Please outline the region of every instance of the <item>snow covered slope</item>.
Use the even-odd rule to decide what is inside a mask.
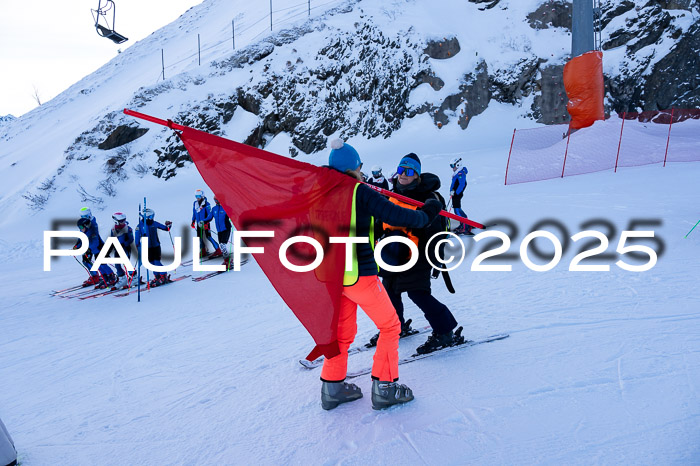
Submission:
[[[401,381],[415,389],[416,401],[381,413],[371,410],[369,377],[357,379],[366,398],[328,412],[321,410],[319,371],[304,371],[297,361],[309,352],[313,342],[252,260],[240,270],[197,283],[187,279],[143,294],[141,304],[132,296],[82,300],[51,297],[48,292],[84,280],[85,272],[70,258],[55,260],[51,272],[43,272],[41,232],[55,225],[72,230],[79,207],[90,204],[105,233],[112,211],[124,211],[133,223],[144,195],[160,220],[173,220],[177,234],[188,234],[194,189],[206,187],[194,167],[186,163],[170,178],[151,176],[159,161],[153,150],[168,147],[169,130],[140,122],[149,132],[129,145],[129,153],[95,149],[124,118],[113,112],[143,96],[139,110],[162,117],[217,115],[215,104],[257,76],[281,74],[293,56],[310,63],[331,33],[353,30],[355,22],[381,24],[367,37],[409,40],[429,34],[442,39],[448,29],[462,43],[462,51],[448,61],[427,60],[431,68],[440,68],[444,86],[457,90],[464,71],[445,66],[451,59],[474,65],[475,49],[493,63],[518,59],[498,42],[526,35],[532,46],[554,53],[565,31],[489,28],[482,15],[523,13],[541,2],[504,2],[480,12],[489,3],[450,2],[449,22],[442,22],[421,2],[363,2],[326,17],[292,42],[275,47],[276,56],[221,75],[222,67],[190,68],[156,87],[148,83],[146,44],[195,25],[197,17],[226,29],[228,1],[210,1],[190,11],[178,21],[124,52],[117,60],[134,60],[125,70],[113,63],[48,104],[0,129],[0,179],[4,187],[0,207],[0,330],[0,415],[14,438],[22,464],[414,464],[695,464],[699,462],[700,304],[696,291],[700,273],[700,230],[683,237],[698,219],[700,163],[653,165],[504,187],[503,178],[512,129],[538,126],[528,115],[532,95],[515,104],[492,102],[462,130],[448,106],[451,123],[439,128],[429,112],[408,116],[387,138],[356,135],[350,139],[368,166],[379,164],[389,173],[403,154],[417,152],[425,170],[441,176],[444,195],[451,175],[448,161],[459,154],[469,169],[465,209],[471,218],[487,223],[497,218],[512,241],[509,257],[491,264],[512,264],[511,272],[476,272],[469,269],[487,241],[468,240],[468,257],[451,275],[458,293],[451,295],[440,281],[432,282],[435,295],[451,308],[469,338],[506,332],[511,338],[401,366]],[[570,242],[559,265],[547,272],[530,271],[518,256],[522,240],[539,222],[550,220],[539,226],[563,240],[585,229],[598,229],[609,237],[607,272],[575,272],[567,270],[582,244]],[[653,229],[659,261],[649,272],[629,272],[614,264],[618,259],[637,264],[627,255],[614,255],[622,230]],[[228,121],[216,120],[221,135],[244,141],[261,123],[259,116],[238,107]],[[294,135],[281,132],[271,139],[262,132],[266,150],[287,155]],[[418,107],[435,93],[440,103],[448,94],[424,84],[409,94],[409,107]],[[45,194],[44,210],[29,211],[21,193]],[[366,341],[376,330],[360,311],[357,344]],[[401,356],[411,354],[424,338],[417,336],[400,342]],[[350,370],[370,365],[372,352],[350,357]],[[316,165],[327,162],[327,150],[297,156]],[[98,189],[111,169],[114,197]],[[421,327],[426,321],[411,303],[405,313]],[[688,145],[700,146],[697,133],[683,131]],[[645,144],[655,148],[663,136],[650,135]],[[174,275],[198,274],[183,266]],[[547,252],[548,241],[537,239],[536,246]],[[82,193],[103,199],[81,202]],[[248,48],[247,54],[267,47],[262,43]],[[232,57],[211,57],[224,66]]]

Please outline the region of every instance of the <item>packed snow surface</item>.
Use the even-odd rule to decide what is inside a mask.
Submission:
[[[471,219],[488,224],[495,220],[512,241],[508,253],[483,265],[512,265],[512,271],[471,271],[477,255],[501,243],[464,238],[468,257],[451,274],[457,294],[449,294],[441,280],[432,281],[433,293],[452,310],[468,339],[509,332],[508,339],[438,355],[400,367],[401,381],[415,390],[414,402],[384,411],[371,410],[370,377],[355,378],[366,397],[328,412],[321,410],[319,370],[307,371],[298,362],[314,345],[253,260],[236,271],[197,283],[188,278],[135,296],[64,300],[49,293],[84,281],[87,273],[70,257],[53,260],[51,272],[43,272],[43,230],[72,229],[81,205],[76,199],[75,185],[93,180],[99,168],[94,160],[72,163],[64,178],[74,185],[52,193],[47,210],[32,212],[18,193],[54,174],[74,136],[94,124],[99,112],[126,101],[145,64],[124,75],[123,90],[115,83],[95,90],[90,101],[75,96],[102,78],[94,76],[48,106],[3,126],[8,149],[0,154],[3,191],[0,226],[0,331],[0,415],[16,443],[22,465],[67,464],[533,464],[696,464],[700,462],[700,297],[700,227],[683,238],[699,219],[700,162],[656,164],[505,186],[504,175],[513,128],[537,127],[520,107],[493,103],[463,131],[454,123],[439,129],[426,114],[406,121],[390,139],[350,139],[367,168],[378,163],[390,175],[403,155],[413,151],[421,157],[423,171],[439,175],[442,195],[449,196],[450,160],[460,155],[470,172],[463,207]],[[144,196],[160,221],[173,220],[175,236],[188,236],[195,188],[212,195],[193,166],[186,166],[172,180],[133,176],[119,184],[117,195],[92,208],[105,238],[114,211],[123,211],[134,226]],[[524,237],[535,229],[551,231],[566,246],[559,264],[540,273],[527,268],[519,253]],[[647,272],[624,271],[617,260],[639,266],[649,260],[616,253],[624,230],[653,230],[654,238],[636,242],[655,249],[659,261]],[[573,242],[570,237],[584,230],[598,230],[608,236],[607,255],[581,264],[609,265],[608,271],[569,271],[569,266],[590,238]],[[548,239],[538,239],[527,248],[528,257],[539,266],[548,262],[553,248]],[[366,342],[376,330],[360,310],[356,345]],[[664,131],[635,132],[655,150],[666,142]],[[250,124],[251,115],[238,113],[226,131],[232,139],[246,136],[234,124]],[[699,133],[687,130],[679,123],[684,148],[700,147]],[[411,355],[426,335],[401,340],[400,356]],[[283,133],[265,148],[287,156],[289,137]],[[372,351],[350,357],[350,371],[371,365]],[[422,313],[406,300],[406,316],[417,326],[427,325]],[[144,110],[162,118],[172,117],[164,99]],[[327,152],[303,158],[319,166],[327,162]],[[194,7],[179,25],[207,14]],[[602,126],[593,128],[602,140],[615,140]],[[172,276],[203,275],[181,266]],[[172,252],[169,236],[160,232],[165,254]],[[175,25],[158,32],[179,38]],[[585,147],[577,147],[576,156],[583,160]],[[542,250],[548,258],[537,258],[533,250]],[[144,122],[153,131],[170,131]],[[136,48],[129,58],[144,58]]]

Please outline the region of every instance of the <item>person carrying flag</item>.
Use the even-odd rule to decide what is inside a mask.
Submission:
[[[347,373],[348,349],[355,337],[357,329],[356,318],[358,304],[380,330],[372,371],[372,405],[374,409],[382,409],[397,404],[411,401],[414,397],[410,388],[398,383],[398,343],[401,326],[395,310],[378,276],[378,268],[374,258],[373,230],[374,216],[388,224],[416,228],[426,227],[439,213],[442,207],[437,199],[429,199],[420,210],[405,209],[388,201],[384,197],[363,184],[356,184],[353,202],[354,214],[351,229],[357,237],[369,237],[371,242],[357,244],[354,250],[352,271],[345,272],[344,285],[338,319],[337,336],[340,354],[324,360],[321,376],[322,386],[321,400],[323,409],[332,409],[343,403],[353,401],[362,397],[362,392],[357,385],[345,382]],[[340,140],[334,140],[331,144],[332,149],[329,158],[329,166],[360,181],[362,163],[358,153],[352,146]]]

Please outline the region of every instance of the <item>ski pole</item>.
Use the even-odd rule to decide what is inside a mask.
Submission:
[[[689,234],[693,231],[698,224],[700,224],[700,219],[691,229],[685,236],[684,238],[687,238]]]
[[[371,185],[367,183],[362,183],[370,188],[382,194],[396,199],[413,206],[422,207],[424,203],[379,187]],[[479,229],[486,229],[486,226],[482,224],[442,210],[438,213],[447,218],[453,219]]]
[[[168,230],[169,236],[171,240],[171,243],[173,247],[173,251],[175,251],[175,248],[173,239],[171,234],[170,227]],[[174,274],[177,270],[177,267],[173,272]]]
[[[140,295],[141,273],[141,247],[139,243],[137,246],[137,251],[138,255],[137,260],[138,267],[137,298],[137,302],[140,302]],[[139,205],[139,214],[140,220],[138,225],[140,236],[142,235],[141,227],[143,220],[141,209],[141,205]],[[140,237],[139,240],[140,242]]]
[[[92,276],[88,268],[79,260],[78,260],[76,256],[72,256],[76,261],[77,262],[81,265],[83,269],[85,269],[88,274],[89,278],[92,278]]]

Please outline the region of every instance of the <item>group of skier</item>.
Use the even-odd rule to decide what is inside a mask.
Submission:
[[[393,181],[392,191],[424,203],[420,209],[391,197],[387,198],[361,184],[357,187],[354,198],[355,235],[368,237],[372,228],[375,240],[400,234],[415,243],[419,252],[418,261],[411,269],[401,272],[391,272],[378,268],[374,258],[373,244],[361,243],[357,245],[355,276],[345,276],[337,331],[340,354],[324,360],[321,376],[321,405],[327,410],[362,397],[362,391],[357,385],[346,382],[348,351],[357,331],[356,314],[358,304],[376,325],[379,331],[366,346],[376,346],[372,374],[372,405],[375,410],[414,400],[413,392],[408,386],[398,383],[398,342],[399,338],[418,333],[410,327],[411,320],[405,320],[402,296],[403,292],[421,309],[432,329],[431,336],[415,350],[421,355],[465,342],[458,324],[450,309],[431,294],[431,277],[433,270],[426,255],[426,243],[437,232],[449,230],[448,222],[438,213],[446,208],[444,198],[439,194],[440,180],[435,174],[423,172],[420,158],[413,152],[400,159]],[[361,159],[355,148],[337,139],[331,145],[329,167],[363,182]],[[462,216],[460,201],[466,186],[466,168],[462,168],[459,157],[450,163],[454,174],[451,185],[451,197]],[[392,242],[382,250],[382,259],[389,265],[405,264],[410,257],[411,250],[400,242]],[[369,183],[387,189],[388,185],[380,166],[373,166]]]
[[[227,246],[231,233],[231,221],[216,197],[214,200],[216,205],[212,208],[201,189],[195,191],[192,219],[192,228],[196,228],[198,237],[202,238],[200,257],[214,258],[224,256],[224,264],[228,269],[230,265],[229,251]],[[83,283],[83,286],[95,285],[96,288],[108,288],[119,289],[131,287],[135,272],[130,273],[119,264],[115,264],[116,271],[106,264],[101,264],[97,271],[92,271],[93,260],[100,252],[105,243],[100,235],[98,223],[88,206],[80,209],[80,217],[77,222],[78,229],[88,237],[88,250],[83,254],[82,263],[91,276]],[[134,232],[123,212],[115,212],[112,216],[114,223],[109,236],[116,238],[129,259],[131,258],[133,245],[140,251],[142,237],[148,239],[147,259],[151,265],[162,266],[161,258],[162,254],[160,240],[158,234],[159,230],[170,232],[173,222],[167,221],[162,224],[155,220],[155,211],[146,207],[139,215],[139,222]],[[158,286],[170,282],[170,276],[164,272],[154,272],[154,278],[148,286]],[[211,236],[210,223],[213,219],[218,233],[218,243]],[[213,254],[208,253],[204,239],[209,240],[215,249]],[[111,247],[106,256],[117,254]],[[80,247],[81,242],[79,239],[74,246],[74,250]]]

